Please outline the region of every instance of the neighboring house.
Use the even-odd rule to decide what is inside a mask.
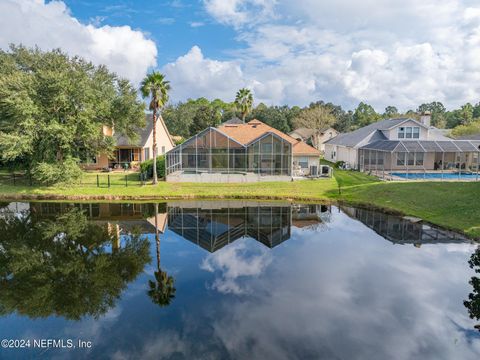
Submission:
[[[123,168],[126,163],[129,167],[136,164],[153,158],[153,126],[151,114],[146,114],[146,127],[138,130],[138,134],[139,140],[135,143],[131,142],[127,137],[116,134],[112,128],[105,126],[103,128],[103,134],[106,136],[113,136],[116,141],[116,149],[112,159],[105,154],[101,154],[95,157],[91,163],[85,164],[82,166],[87,169],[99,169],[112,168],[110,169]],[[157,155],[163,155],[174,147],[175,143],[170,135],[166,126],[162,119],[158,118],[156,123],[157,151]]]
[[[349,133],[341,134],[325,143],[325,159],[333,162],[342,161],[348,164],[351,168],[362,170],[440,170],[460,168],[468,168],[475,170],[478,165],[480,148],[480,141],[470,140],[453,140],[443,135],[443,131],[430,126],[430,115],[422,115],[420,121],[409,118],[396,118],[380,121],[361,128]]]
[[[319,160],[320,152],[302,141],[297,140],[276,129],[269,126],[258,120],[253,120],[247,123],[226,122],[216,128],[212,127],[206,129],[168,152],[166,161],[167,175],[167,181],[222,182],[246,182],[276,180],[291,180],[293,176],[317,175],[319,170]]]
[[[334,128],[329,127],[318,131],[317,130],[305,128],[299,128],[289,133],[289,137],[290,136],[298,140],[301,140],[312,145],[314,147],[323,153],[325,151],[325,147],[324,143],[329,140],[335,137],[339,134]]]

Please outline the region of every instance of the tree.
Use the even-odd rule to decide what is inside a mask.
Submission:
[[[157,111],[159,117],[163,120],[160,112],[167,103],[169,98],[168,92],[170,89],[169,81],[166,80],[164,75],[155,71],[145,77],[141,84],[140,90],[144,98],[150,97],[149,109],[152,111],[153,133],[153,184],[157,184],[158,181],[156,165],[157,151],[156,129],[157,119]]]
[[[218,111],[211,106],[207,105],[208,106],[202,106],[197,109],[192,122],[189,129],[192,135],[197,133],[209,127],[214,127],[218,125],[221,121],[221,117]]]
[[[436,127],[440,128],[444,128],[447,124],[446,123],[446,109],[444,105],[440,102],[434,101],[435,102],[421,104],[417,109],[417,113],[421,114],[427,111],[431,113],[431,124]]]
[[[391,118],[399,115],[398,109],[394,106],[387,106],[383,115],[384,118]]]
[[[138,100],[136,90],[127,80],[121,79],[102,66],[96,66],[78,57],[70,57],[58,50],[46,52],[12,45],[9,51],[0,50],[0,159],[4,162],[22,164],[38,181],[61,182],[75,181],[81,174],[78,163],[103,152],[108,153],[113,149],[114,139],[101,133],[103,126],[115,126],[115,131],[135,141],[136,129],[144,126],[144,104]]]
[[[325,106],[318,105],[311,108],[307,108],[301,111],[301,112],[294,120],[295,128],[303,127],[315,130],[316,134],[328,127],[332,126],[335,122],[335,118],[329,109]],[[317,147],[319,145],[316,140],[317,136],[313,136],[313,146]]]
[[[473,109],[473,107],[469,102],[461,107],[462,125],[466,125],[470,124],[473,120],[474,107]]]
[[[480,320],[480,279],[476,276],[472,276],[469,283],[472,287],[472,292],[468,296],[468,300],[464,300],[464,305],[467,309],[469,313],[470,318],[476,320]],[[476,274],[480,274],[480,247],[475,250],[475,251],[471,256],[469,261],[468,261],[470,268],[474,270]],[[480,323],[474,326],[478,330],[480,330]]]
[[[19,214],[5,213],[0,216],[0,247],[2,251],[0,255],[0,313],[7,314],[15,313],[35,318],[41,318],[51,316],[61,316],[67,319],[78,320],[85,316],[99,317],[114,307],[122,292],[143,270],[146,264],[151,262],[148,239],[135,233],[126,235],[120,246],[116,233],[109,231],[109,227],[90,223],[81,209],[72,207],[63,214],[59,214],[53,219],[42,218],[33,211],[23,211]]]
[[[174,278],[162,270],[160,264],[160,238],[158,228],[158,204],[155,204],[155,231],[156,249],[157,269],[154,273],[155,281],[149,280],[148,282],[149,286],[149,290],[147,292],[153,303],[163,307],[169,305],[171,301],[175,296],[176,290],[174,284]]]
[[[286,133],[290,131],[291,129],[288,123],[287,112],[285,111],[285,107],[281,107],[275,106],[268,107],[264,104],[260,103],[251,113],[248,117],[250,119],[257,119],[281,131]]]
[[[245,124],[245,119],[246,117],[251,111],[253,104],[253,96],[250,90],[246,88],[239,89],[236,95],[235,102],[234,102],[236,106],[238,111],[240,111],[242,119],[242,120]]]
[[[376,113],[373,107],[365,103],[361,102],[356,109],[353,115],[354,126],[359,127],[363,127],[378,121],[380,118],[380,114]]]
[[[470,135],[475,135],[480,134],[480,120],[479,120],[471,122],[467,125],[460,125],[456,127],[452,130],[452,135],[455,137]]]

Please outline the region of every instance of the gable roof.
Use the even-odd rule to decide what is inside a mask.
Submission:
[[[316,155],[320,156],[320,152],[316,149],[303,142],[299,141],[288,135],[258,120],[254,119],[247,123],[243,124],[221,124],[218,128],[218,130],[240,143],[246,145],[256,140],[267,133],[272,133],[278,136],[288,142],[292,145],[292,151],[294,155],[301,154]]]
[[[153,131],[152,113],[145,113],[146,122],[146,126],[143,128],[138,128],[137,131],[139,138],[137,142],[133,142],[127,137],[121,134],[114,134],[114,138],[116,139],[116,146],[135,146],[144,147],[150,135]],[[176,146],[162,118],[158,116],[157,122],[163,127],[172,146]]]
[[[381,139],[382,135],[385,140],[387,139],[380,131],[388,130],[395,127],[400,125],[405,122],[409,121],[413,121],[419,126],[428,129],[428,127],[414,119],[410,118],[393,118],[376,122],[348,133],[340,134],[333,138],[327,141],[326,144],[330,144],[343,146],[354,147],[360,144],[375,132],[379,132],[375,136],[377,141]]]

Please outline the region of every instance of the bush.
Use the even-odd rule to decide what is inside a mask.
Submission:
[[[146,173],[148,178],[154,177],[153,176],[153,159],[152,159],[145,161],[140,164],[140,169],[142,173]],[[157,175],[160,179],[165,177],[165,156],[161,155],[163,156],[157,156]]]
[[[32,172],[34,179],[42,183],[50,185],[60,183],[66,183],[68,184],[76,182],[80,179],[82,175],[82,171],[78,165],[78,162],[74,159],[70,158],[61,163],[48,163],[44,162],[36,164]]]
[[[338,168],[342,168],[345,164],[345,162],[343,161],[337,161],[334,165],[334,167],[338,169]]]

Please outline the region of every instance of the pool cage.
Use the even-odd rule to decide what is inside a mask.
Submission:
[[[426,177],[426,172],[433,172],[438,173],[440,178],[443,179],[443,175],[455,171],[461,179],[462,173],[470,174],[472,180],[480,181],[480,141],[459,140],[443,141],[420,140],[418,141],[398,141],[380,140],[364,146],[359,149],[359,153],[358,170],[365,172],[370,172],[384,179],[390,177],[390,171],[401,171],[405,172],[408,179],[408,174],[416,174],[417,179],[419,173]]]
[[[203,131],[166,153],[166,175],[177,173],[193,174],[210,173],[238,174],[253,173],[263,175],[291,175],[292,163],[292,144],[277,135],[269,132],[249,143],[243,144],[223,133],[219,130],[211,127]]]

